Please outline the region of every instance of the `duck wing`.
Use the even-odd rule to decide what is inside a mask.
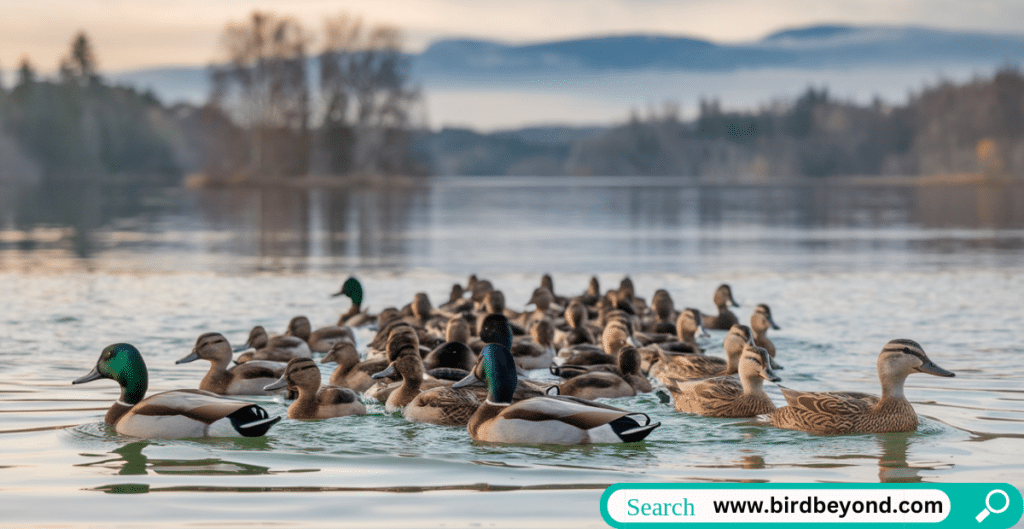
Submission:
[[[879,402],[879,397],[871,394],[856,392],[802,392],[779,386],[788,404],[793,407],[816,413],[831,415],[848,415],[865,412]]]
[[[252,360],[232,367],[229,371],[239,378],[244,379],[270,378],[277,379],[283,375],[287,364],[282,362],[262,360]]]
[[[114,425],[119,434],[137,437],[158,438],[220,437],[261,436],[274,424],[279,421],[280,417],[271,418],[263,408],[251,403],[224,398],[208,391],[188,389],[181,389],[154,394],[135,405]]]

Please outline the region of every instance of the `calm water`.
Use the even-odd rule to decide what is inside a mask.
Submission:
[[[126,526],[537,527],[605,527],[597,508],[603,488],[615,482],[685,481],[830,482],[1007,482],[1024,488],[1024,412],[1018,331],[1024,293],[1024,196],[1019,188],[712,187],[658,178],[626,187],[613,179],[448,179],[407,187],[308,191],[133,191],[127,195],[100,189],[5,190],[0,201],[0,446],[0,491],[8,524],[85,527],[118,520]],[[102,425],[102,415],[118,393],[110,380],[72,387],[69,382],[90,370],[103,346],[120,340],[135,343],[147,358],[152,392],[197,385],[206,365],[175,365],[202,332],[219,331],[238,343],[256,323],[280,332],[293,315],[305,314],[317,325],[331,324],[349,303],[329,296],[350,272],[361,276],[371,310],[404,303],[423,290],[437,303],[470,271],[482,273],[504,291],[510,307],[522,308],[543,272],[552,272],[559,294],[580,294],[592,273],[609,289],[628,273],[644,298],[665,287],[679,305],[711,310],[711,292],[723,280],[732,284],[744,321],[758,302],[768,302],[782,330],[773,332],[785,386],[811,390],[840,389],[879,392],[874,362],[883,343],[898,336],[917,339],[938,364],[958,374],[953,380],[917,374],[908,380],[908,395],[922,419],[915,434],[821,437],[767,428],[746,421],[709,419],[677,413],[653,394],[617,400],[616,405],[649,413],[664,424],[641,445],[556,448],[473,444],[464,429],[408,423],[368,401],[369,415],[312,422],[282,421],[263,440],[149,441],[119,437]],[[253,397],[273,413],[285,414],[283,401]],[[725,334],[718,332],[705,345],[717,351]],[[373,332],[363,328],[357,335],[364,345]]]

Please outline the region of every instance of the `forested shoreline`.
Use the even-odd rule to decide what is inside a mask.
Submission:
[[[369,26],[357,17],[342,15],[327,19],[318,40],[292,18],[257,12],[248,19],[225,26],[222,62],[210,68],[212,92],[206,105],[167,105],[150,93],[107,83],[99,73],[97,55],[84,33],[75,36],[55,78],[42,78],[27,58],[20,63],[13,86],[0,86],[0,183],[29,183],[77,180],[175,185],[198,173],[202,185],[301,180],[365,181],[366,176],[515,175],[688,176],[706,180],[770,182],[774,179],[837,177],[972,175],[990,178],[1024,178],[1024,76],[1014,66],[968,82],[924,87],[905,104],[895,105],[879,100],[867,105],[837,100],[824,88],[808,88],[800,97],[747,110],[727,110],[728,101],[702,100],[695,120],[684,120],[676,103],[624,122],[591,128],[551,127],[484,134],[466,129],[429,130],[415,120],[422,94],[411,78],[399,30],[387,25]]]

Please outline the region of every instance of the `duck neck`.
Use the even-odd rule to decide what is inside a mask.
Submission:
[[[741,376],[740,378],[744,396],[745,395],[755,395],[764,393],[763,386],[764,379],[758,374],[751,376]]]
[[[142,401],[148,388],[148,373],[142,369],[141,373],[135,373],[132,377],[128,377],[128,380],[120,380],[121,392],[119,403],[132,406]]]
[[[907,375],[903,375],[895,374],[881,379],[882,393],[880,402],[899,400],[907,400],[904,391],[904,386]]]

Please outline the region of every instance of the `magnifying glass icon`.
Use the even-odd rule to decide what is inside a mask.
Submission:
[[[985,504],[985,508],[976,516],[976,520],[980,523],[982,522],[992,513],[998,514],[1006,511],[1009,505],[1009,498],[1006,492],[999,489],[991,490],[986,497]],[[1004,506],[999,509],[992,508],[990,501],[992,496],[998,493],[1004,497]]]

